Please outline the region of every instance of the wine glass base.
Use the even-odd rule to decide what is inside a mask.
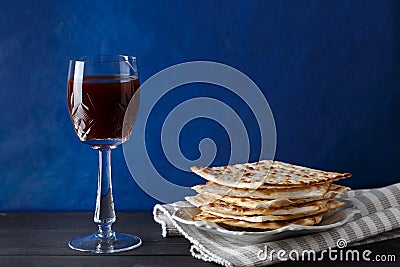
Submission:
[[[142,243],[141,239],[135,235],[125,234],[113,233],[111,238],[99,237],[98,232],[90,235],[78,237],[73,239],[69,243],[69,247],[75,250],[85,252],[95,253],[102,254],[119,252],[126,251],[139,247]]]

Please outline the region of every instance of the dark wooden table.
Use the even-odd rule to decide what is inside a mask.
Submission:
[[[116,231],[135,234],[141,237],[144,244],[139,248],[131,251],[107,255],[100,255],[78,252],[69,248],[67,244],[69,240],[77,236],[93,232],[96,227],[92,221],[92,213],[86,212],[13,212],[11,213],[0,213],[0,266],[93,266],[100,267],[105,266],[109,267],[116,266],[120,267],[129,266],[219,266],[212,263],[208,263],[192,258],[189,252],[190,245],[188,241],[182,237],[162,238],[160,226],[154,222],[150,212],[119,212],[117,221],[114,227]],[[397,263],[369,263],[368,266],[397,266],[400,262],[400,239],[396,239],[359,247],[359,249],[369,249],[375,253],[397,254]],[[275,266],[320,266],[322,262],[306,262],[300,263],[286,262]],[[355,266],[361,263],[353,262],[339,262],[344,266]],[[323,263],[334,267],[339,263],[327,261]],[[361,266],[366,266],[365,261]]]

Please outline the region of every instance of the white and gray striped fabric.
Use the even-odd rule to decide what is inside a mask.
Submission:
[[[313,250],[317,252],[327,249],[336,247],[338,240],[342,239],[346,240],[348,245],[360,245],[400,237],[400,182],[383,188],[373,189],[353,190],[344,195],[344,198],[350,200],[360,211],[351,221],[339,227],[322,232],[313,234],[254,245],[241,245],[233,244],[223,239],[209,234],[203,231],[200,232],[196,227],[183,224],[172,219],[172,215],[175,210],[173,204],[159,205],[155,205],[153,212],[155,221],[161,224],[162,228],[162,234],[164,237],[182,235],[191,242],[190,252],[196,258],[217,263],[226,266],[264,266],[280,262],[276,254],[267,260],[259,257],[258,253],[266,247],[270,250],[281,250],[290,251],[295,250],[300,253],[305,250]]]

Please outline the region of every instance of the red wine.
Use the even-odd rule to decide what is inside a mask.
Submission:
[[[80,80],[72,78],[68,81],[67,100],[68,98],[68,109],[76,132],[81,141],[92,140],[119,139],[128,139],[131,131],[139,104],[139,93],[138,91],[140,84],[138,77],[130,76],[88,76]],[[130,122],[132,125],[123,130],[124,118],[128,105],[133,97],[134,105],[136,111]]]

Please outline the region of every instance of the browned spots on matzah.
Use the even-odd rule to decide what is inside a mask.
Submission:
[[[206,184],[193,187],[200,195],[185,198],[190,202],[201,209],[201,213],[195,216],[194,220],[206,220],[236,227],[266,229],[276,229],[291,224],[313,225],[321,221],[323,213],[344,205],[345,203],[331,199],[349,188],[332,184],[335,181],[350,177],[350,173],[329,172],[276,161],[263,160],[265,161],[210,168],[192,167],[193,172],[208,180]]]

